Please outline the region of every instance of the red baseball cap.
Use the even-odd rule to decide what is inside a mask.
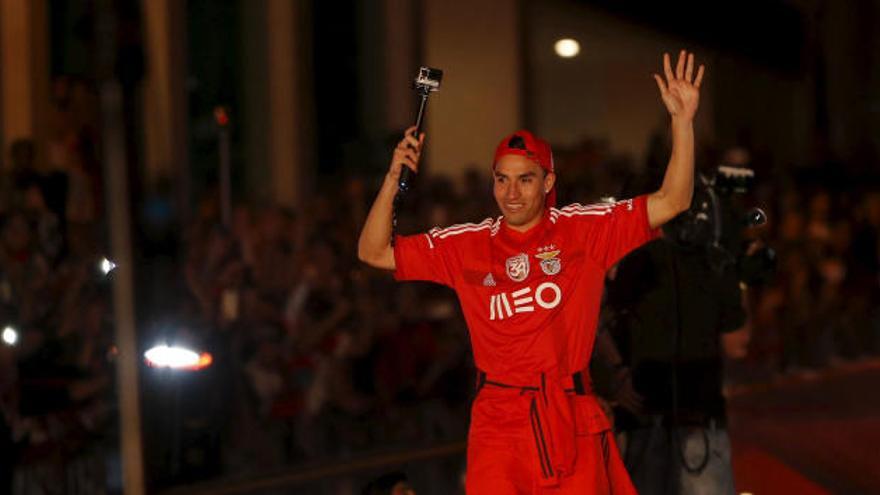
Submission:
[[[536,163],[547,172],[551,173],[555,172],[553,157],[550,145],[544,140],[536,136],[527,130],[519,130],[501,140],[496,149],[493,162],[493,170],[494,170],[500,158],[506,155],[518,155],[527,157]],[[545,207],[553,207],[556,203],[556,189],[554,184],[553,188],[547,195],[545,201]]]

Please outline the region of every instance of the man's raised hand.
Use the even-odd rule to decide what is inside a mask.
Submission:
[[[699,103],[699,92],[705,68],[701,63],[694,77],[694,54],[681,49],[674,73],[671,66],[670,55],[664,52],[663,61],[665,79],[657,74],[653,75],[660,91],[662,100],[673,119],[692,120],[697,110]]]
[[[421,134],[417,140],[415,136],[416,127],[412,126],[406,129],[404,137],[398,144],[394,150],[388,175],[388,180],[393,180],[395,184],[398,182],[403,166],[409,167],[414,173],[418,173],[418,164],[425,136],[425,132]]]

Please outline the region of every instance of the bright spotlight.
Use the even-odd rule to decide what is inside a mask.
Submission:
[[[563,58],[571,58],[577,56],[580,51],[580,46],[579,41],[569,38],[557,40],[554,45],[554,49],[557,55]]]
[[[6,345],[10,346],[14,346],[18,341],[19,335],[16,329],[10,326],[6,326],[2,332],[2,340]]]
[[[112,261],[104,256],[99,262],[99,268],[104,275],[107,275],[115,269],[117,265]]]
[[[152,367],[192,371],[204,369],[211,365],[213,359],[210,353],[205,352],[201,353],[182,347],[174,346],[160,345],[147,350],[144,355],[147,364]]]

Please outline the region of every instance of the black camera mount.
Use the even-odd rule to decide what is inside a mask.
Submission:
[[[415,133],[416,139],[421,133],[428,97],[430,93],[438,91],[442,80],[443,74],[442,70],[429,67],[421,67],[413,83],[413,87],[420,99],[415,125],[416,128]],[[397,213],[399,204],[403,195],[407,193],[411,187],[414,176],[413,172],[408,166],[403,166],[398,181],[398,190],[394,200],[392,219],[392,227],[391,242],[393,246],[395,236],[397,229]]]

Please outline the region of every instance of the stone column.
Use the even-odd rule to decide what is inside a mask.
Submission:
[[[49,99],[49,50],[47,5],[45,0],[0,0],[0,62],[3,68],[0,74],[2,125],[2,162],[6,164],[10,145],[16,139],[32,139],[37,142],[38,164],[43,159],[46,134]]]
[[[191,181],[188,152],[188,109],[185,84],[187,72],[186,0],[150,0],[142,2],[147,67],[144,82],[144,136],[145,142],[144,157],[146,181],[153,185],[158,178],[172,178],[176,185],[181,210],[184,214],[189,211]]]
[[[268,118],[268,159],[271,172],[271,196],[277,204],[290,207],[301,207],[303,187],[308,180],[310,167],[314,155],[312,135],[314,107],[305,96],[310,86],[309,60],[307,53],[309,34],[307,30],[310,13],[305,2],[296,2],[288,0],[267,0],[266,8],[267,62],[267,106],[265,110]]]

